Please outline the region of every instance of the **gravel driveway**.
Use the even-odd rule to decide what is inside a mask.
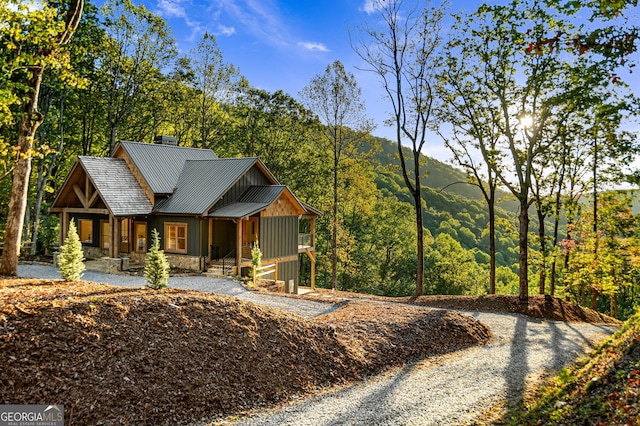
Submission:
[[[541,374],[570,364],[617,328],[587,324],[546,321],[515,314],[503,314],[463,312],[476,318],[490,327],[495,337],[491,344],[433,358],[379,375],[364,382],[328,394],[250,416],[225,424],[252,425],[450,425],[472,424],[474,416],[494,403],[509,397],[521,396],[526,382],[534,379]],[[235,281],[196,276],[198,277],[171,277],[169,286],[223,294],[288,311],[307,317],[314,317],[333,310],[333,306],[310,301],[267,295],[247,290]],[[144,278],[87,271],[83,278],[88,281],[127,286],[144,286]],[[41,278],[60,278],[55,267],[41,265],[19,265],[18,272],[20,277]]]
[[[500,400],[522,394],[525,383],[543,373],[568,365],[617,328],[613,327],[539,320],[520,315],[465,312],[490,326],[496,339],[489,345],[467,349],[453,354],[432,358],[373,378],[363,383],[354,385],[322,397],[314,398],[286,407],[265,412],[227,424],[252,425],[458,425],[473,424],[473,417]]]
[[[291,312],[304,317],[311,318],[327,313],[335,309],[334,305],[266,294],[248,290],[239,283],[233,280],[221,278],[214,278],[203,276],[181,276],[169,278],[169,288],[180,288],[207,292],[236,297],[243,300]],[[99,283],[121,286],[145,287],[145,278],[141,276],[117,275],[91,271],[85,271],[82,277],[83,280]],[[60,279],[57,267],[48,265],[32,264],[18,264],[18,276],[23,278]]]

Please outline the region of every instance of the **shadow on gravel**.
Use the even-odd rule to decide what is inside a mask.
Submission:
[[[392,413],[392,399],[395,391],[413,371],[415,367],[414,363],[404,367],[401,372],[394,377],[390,382],[376,391],[371,393],[358,404],[357,408],[346,411],[344,410],[337,414],[329,421],[325,424],[332,425],[357,424],[371,421],[371,418],[375,418],[378,421],[382,420],[378,413],[383,412]],[[366,415],[368,417],[354,419],[354,413],[375,413],[379,416]],[[386,420],[392,423],[393,417]]]
[[[514,330],[514,335],[511,343],[510,358],[509,363],[503,373],[507,387],[507,395],[510,403],[516,402],[522,399],[524,394],[526,378],[529,372],[526,340],[527,342],[527,324],[528,320],[525,316],[518,315],[516,319],[516,324]]]

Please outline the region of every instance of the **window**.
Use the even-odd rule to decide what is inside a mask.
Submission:
[[[187,223],[171,223],[167,222],[164,226],[165,234],[165,251],[177,253],[187,253]]]
[[[93,235],[93,221],[85,219],[78,219],[79,237],[82,243],[92,244],[93,242],[92,233]]]
[[[109,222],[105,220],[100,221],[101,231],[101,248],[104,249],[108,250],[110,248],[111,234],[111,228]]]
[[[146,241],[147,237],[147,222],[135,222],[135,230],[136,246],[135,250],[138,252],[147,252],[147,245]]]

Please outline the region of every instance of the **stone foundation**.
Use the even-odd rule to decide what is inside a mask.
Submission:
[[[108,256],[108,251],[102,249],[98,247],[88,246],[83,246],[82,248],[84,255],[85,259],[100,259],[104,257]]]
[[[173,268],[189,269],[194,271],[201,270],[200,257],[192,256],[188,256],[169,254],[165,254],[170,265]]]
[[[104,257],[96,260],[92,260],[85,262],[85,268],[88,270],[101,272],[111,274],[116,274],[123,270],[127,270],[129,265],[129,258],[112,258]]]

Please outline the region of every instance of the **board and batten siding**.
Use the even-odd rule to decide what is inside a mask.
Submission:
[[[150,233],[153,228],[158,230],[160,238],[160,245],[161,249],[164,249],[165,238],[164,231],[164,224],[168,222],[175,223],[183,223],[187,224],[187,251],[186,255],[191,256],[206,256],[206,251],[201,251],[202,248],[200,240],[201,235],[200,228],[201,220],[195,217],[179,216],[154,216],[149,218],[148,223],[148,232]],[[206,232],[203,237],[206,239]]]
[[[297,216],[274,216],[270,217],[261,217],[259,226],[260,240],[260,247],[262,251],[264,259],[287,257],[288,256],[297,256],[298,252],[298,224],[299,220]]]
[[[264,174],[258,167],[257,165],[252,166],[225,194],[221,200],[217,203],[214,206],[211,210],[216,210],[224,206],[237,201],[249,187],[254,186],[270,185],[272,184]]]
[[[297,293],[298,282],[299,276],[298,264],[298,260],[293,260],[295,261],[281,262],[278,263],[278,280],[288,283],[290,279],[294,281],[294,287]]]

